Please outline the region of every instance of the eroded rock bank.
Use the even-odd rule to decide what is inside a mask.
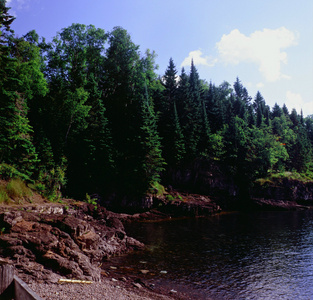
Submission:
[[[311,181],[304,182],[299,180],[284,178],[285,179],[267,180],[260,180],[256,182],[250,192],[251,194],[251,199],[255,206],[261,209],[294,210],[311,208],[313,204],[313,182]]]
[[[0,256],[13,262],[20,278],[27,282],[34,280],[45,282],[57,282],[61,276],[74,279],[101,281],[101,262],[107,257],[124,253],[133,249],[142,249],[144,245],[126,234],[122,223],[119,219],[117,214],[108,211],[104,208],[77,202],[64,205],[46,205],[15,207],[2,207],[0,214],[0,226],[1,230],[0,243]]]

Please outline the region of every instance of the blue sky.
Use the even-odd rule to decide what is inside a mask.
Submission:
[[[289,110],[296,108],[299,114],[302,107],[305,116],[313,113],[313,1],[306,0],[180,0],[22,0],[8,0],[7,2],[16,18],[12,26],[18,36],[22,36],[34,28],[40,36],[44,36],[48,41],[64,28],[74,23],[91,24],[110,32],[114,26],[121,26],[129,32],[134,43],[138,45],[143,53],[148,48],[155,51],[158,56],[156,62],[159,66],[159,74],[163,76],[171,56],[180,72],[182,66],[189,72],[191,58],[193,58],[201,78],[219,85],[225,80],[233,84],[237,76],[254,99],[257,90],[261,92],[267,103],[272,108],[276,101],[281,107],[285,102]]]

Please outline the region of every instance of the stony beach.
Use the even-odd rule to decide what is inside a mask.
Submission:
[[[149,290],[139,284],[130,286],[120,280],[104,279],[101,283],[97,282],[94,282],[90,284],[66,283],[58,284],[60,283],[43,283],[33,282],[28,284],[33,291],[43,299],[52,300],[72,300],[76,299],[93,300],[125,300],[123,299],[141,300],[156,299],[154,300],[177,299],[187,299],[189,298],[183,295],[179,295],[174,292],[170,295],[162,295]]]

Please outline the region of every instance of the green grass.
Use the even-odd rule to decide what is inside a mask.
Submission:
[[[0,203],[8,203],[9,201],[9,197],[6,190],[5,186],[0,186]]]
[[[290,180],[294,180],[304,182],[309,182],[313,181],[313,172],[309,171],[302,173],[286,171],[283,172],[273,173],[272,173],[268,176],[264,178],[260,178],[256,180],[256,183],[258,183],[262,186],[267,184],[282,183],[284,179]]]
[[[21,198],[29,198],[32,194],[31,189],[20,179],[11,179],[8,183],[6,187],[6,192],[10,198],[14,199]]]

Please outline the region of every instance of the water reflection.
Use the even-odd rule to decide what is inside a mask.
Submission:
[[[197,298],[230,299],[313,299],[313,288],[311,284],[313,280],[313,211],[303,212],[278,212],[238,213],[221,215],[205,219],[190,219],[165,222],[132,224],[127,227],[127,233],[147,244],[149,251],[132,254],[121,259],[116,259],[116,263],[130,266],[138,269],[142,268],[141,262],[146,261],[144,268],[152,271],[155,275],[154,280],[173,281],[182,286],[192,286],[197,293]],[[167,270],[166,276],[159,274],[163,270]]]

